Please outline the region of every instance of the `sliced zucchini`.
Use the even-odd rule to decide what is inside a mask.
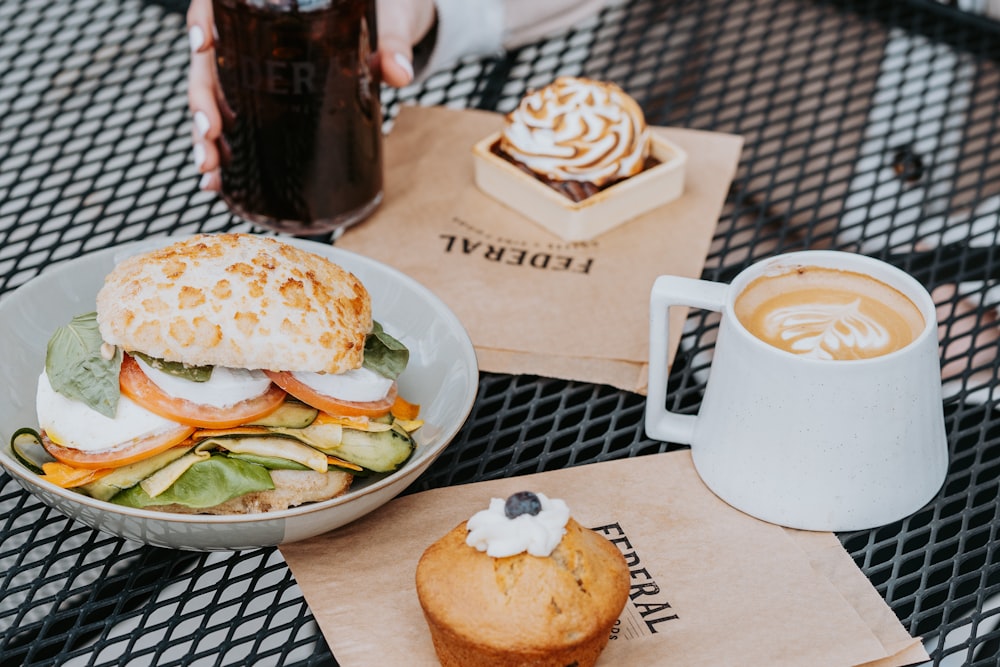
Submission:
[[[301,464],[284,458],[276,457],[261,456],[253,454],[230,453],[229,457],[256,464],[268,469],[269,470],[309,470],[310,468]]]
[[[264,417],[248,423],[247,425],[257,426],[280,427],[294,429],[304,428],[311,425],[320,411],[298,401],[286,400],[277,410]]]
[[[327,472],[327,458],[325,454],[292,438],[284,437],[270,437],[251,436],[243,437],[212,438],[204,440],[200,443],[199,448],[206,447],[213,445],[233,453],[248,454],[267,457],[283,458],[303,465],[318,472],[323,473]]]
[[[104,477],[77,488],[85,494],[100,500],[108,500],[121,491],[136,485],[143,480],[182,456],[191,449],[187,446],[181,446],[172,448],[148,458],[116,469]]]
[[[13,455],[18,461],[30,471],[40,475],[44,474],[42,465],[56,460],[42,447],[41,438],[38,432],[30,428],[20,428],[11,435],[10,443]]]
[[[396,419],[394,422],[394,426],[401,428],[408,433],[412,433],[422,427],[425,421],[419,419],[413,420]]]
[[[321,412],[311,426],[335,424],[343,427],[369,431],[379,431],[391,428],[392,420],[390,415],[388,421],[382,418],[374,418],[366,416],[353,416],[333,415]]]
[[[314,423],[304,428],[298,429],[275,427],[268,429],[275,434],[293,438],[305,444],[327,453],[339,446],[345,429],[339,424],[326,423],[318,424]]]
[[[163,493],[169,488],[185,473],[197,463],[210,458],[210,453],[199,446],[169,463],[144,479],[139,483],[139,487],[151,498],[155,498]]]
[[[393,428],[387,431],[369,432],[350,429],[344,429],[340,445],[328,453],[361,466],[374,472],[391,472],[396,470],[408,460],[415,448],[415,441],[404,431]]]

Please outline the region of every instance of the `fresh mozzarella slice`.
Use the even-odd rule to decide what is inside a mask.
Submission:
[[[173,397],[187,400],[199,404],[222,408],[229,407],[246,400],[260,396],[270,388],[271,381],[263,371],[231,368],[218,366],[213,368],[210,380],[203,382],[191,381],[153,368],[138,357],[133,357],[141,370],[161,391]]]
[[[318,393],[345,401],[358,402],[368,402],[377,401],[385,398],[393,384],[392,380],[363,367],[336,374],[332,374],[305,372],[293,372],[292,376],[297,380]]]
[[[56,392],[52,387],[47,375],[44,371],[39,379],[36,395],[36,408],[39,426],[55,442],[63,446],[89,452],[109,450],[145,436],[177,428],[177,423],[154,414],[124,396],[120,397],[115,417],[110,418],[94,410],[82,402],[74,400]]]

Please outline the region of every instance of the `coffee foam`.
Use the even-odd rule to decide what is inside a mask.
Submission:
[[[735,308],[737,317],[750,333],[772,346],[800,356],[831,360],[847,360],[877,357],[905,347],[919,335],[925,324],[923,316],[911,300],[896,289],[870,276],[855,272],[819,267],[799,267],[779,274],[761,276],[750,283],[736,299]]]

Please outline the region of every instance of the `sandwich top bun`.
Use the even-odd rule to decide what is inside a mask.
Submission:
[[[251,369],[339,373],[362,366],[365,336],[373,329],[369,294],[357,278],[329,260],[271,238],[245,234],[198,235],[169,246],[126,259],[109,274],[97,296],[97,320],[103,340],[128,352],[136,351],[168,361]]]

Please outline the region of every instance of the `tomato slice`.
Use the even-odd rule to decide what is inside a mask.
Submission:
[[[297,379],[289,372],[279,372],[265,371],[275,384],[291,395],[310,406],[333,415],[379,417],[389,413],[397,395],[397,386],[394,381],[384,399],[370,402],[352,402],[319,393]]]
[[[282,389],[272,384],[264,394],[227,407],[219,407],[197,403],[186,399],[174,397],[164,392],[144,374],[136,362],[130,356],[125,355],[121,366],[120,383],[122,393],[147,410],[165,418],[191,426],[207,428],[227,428],[240,425],[268,415],[281,405],[286,395]]]
[[[113,468],[124,466],[155,455],[176,446],[188,438],[196,429],[179,423],[175,428],[151,435],[139,438],[114,449],[93,452],[64,447],[53,442],[45,433],[41,434],[41,443],[48,453],[59,461],[76,468],[90,469]]]

